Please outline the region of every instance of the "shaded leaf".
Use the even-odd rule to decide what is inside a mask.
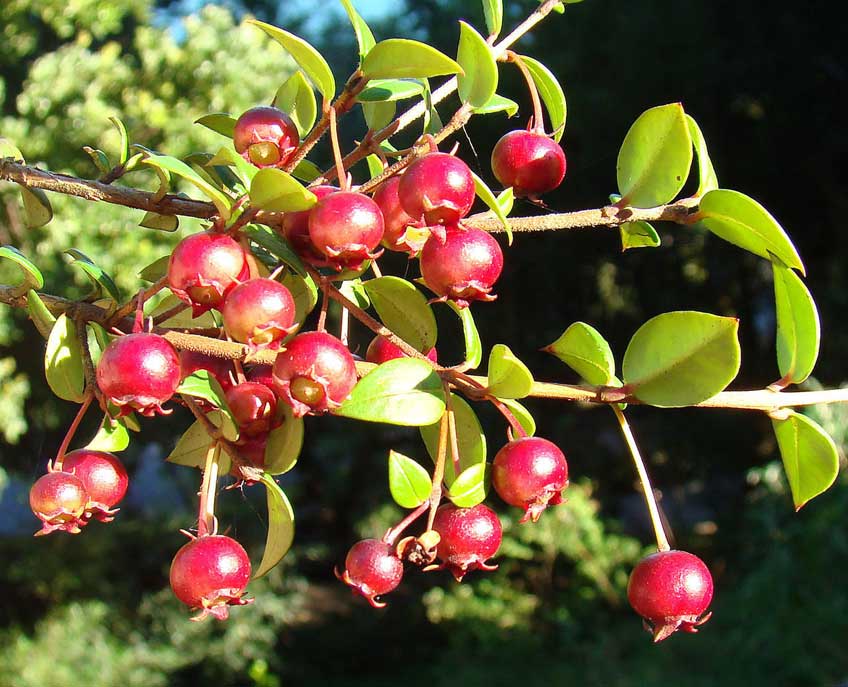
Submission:
[[[122,165],[126,163],[130,155],[130,144],[129,139],[125,125],[119,118],[110,115],[109,119],[117,130],[120,138],[119,157],[119,164]]]
[[[292,176],[302,181],[310,183],[322,175],[321,169],[314,163],[306,159],[302,159],[296,166],[292,172]]]
[[[419,96],[424,92],[424,85],[420,80],[400,79],[376,79],[369,82],[365,89],[363,89],[357,97],[360,102],[392,102]]]
[[[459,467],[461,472],[473,465],[485,463],[487,455],[487,445],[486,438],[479,420],[473,409],[462,397],[451,393],[451,407],[454,414],[459,457]],[[436,462],[438,454],[439,422],[429,425],[420,427],[420,434],[431,459]],[[451,485],[456,477],[451,452],[448,446],[444,477],[445,484]]]
[[[563,89],[556,77],[546,66],[537,60],[528,56],[520,56],[531,75],[548,113],[551,124],[553,141],[559,142],[562,137],[567,115],[567,107]]]
[[[71,257],[75,260],[72,264],[81,268],[94,283],[98,293],[104,292],[117,303],[120,302],[120,295],[113,279],[103,269],[93,262],[90,258],[80,251],[76,249],[68,249],[63,252]]]
[[[575,322],[567,328],[559,338],[542,350],[552,354],[567,365],[591,385],[598,386],[611,384],[615,378],[615,361],[609,344],[599,332],[590,325],[582,322]]]
[[[31,319],[35,325],[42,337],[48,338],[53,327],[55,325],[56,319],[46,306],[39,295],[33,290],[27,291],[27,308]]]
[[[250,163],[230,146],[222,146],[218,151],[206,164],[210,166],[225,166],[234,167],[243,187],[247,189],[254,176],[258,173],[259,169]]]
[[[232,199],[201,176],[187,164],[176,158],[170,156],[151,154],[144,159],[144,163],[165,172],[178,175],[198,188],[214,203],[219,214],[223,220],[229,219]]]
[[[225,438],[231,441],[235,440],[238,436],[237,424],[227,404],[225,394],[217,379],[207,370],[199,369],[184,378],[178,387],[176,393],[190,396],[207,401],[219,409],[224,423],[215,423],[222,428]]]
[[[180,437],[171,453],[167,456],[166,461],[172,463],[188,467],[203,469],[205,465],[207,454],[214,439],[209,435],[201,421],[195,421]],[[231,464],[230,458],[225,451],[221,451],[218,458],[219,471],[222,475],[230,471]],[[215,427],[220,427],[222,416],[220,412],[216,410],[205,415]]]
[[[464,470],[456,479],[450,487],[447,495],[454,505],[461,508],[469,508],[475,506],[484,501],[487,495],[490,481],[490,466],[485,463],[479,463]]]
[[[495,94],[498,83],[498,68],[491,48],[484,38],[471,26],[464,21],[460,21],[460,36],[457,57],[457,61],[464,73],[458,76],[458,91],[461,101],[475,107],[485,106]]]
[[[364,288],[383,324],[405,341],[421,352],[429,351],[435,345],[437,338],[437,327],[434,314],[424,295],[410,282],[395,276],[385,276],[362,283]]]
[[[24,185],[20,185],[20,190],[23,202],[27,227],[32,228],[39,228],[49,223],[53,217],[53,213],[52,206],[46,194],[42,189],[30,188]]]
[[[619,228],[622,247],[622,252],[630,249],[648,247],[655,248],[661,246],[661,241],[659,235],[651,224],[645,221],[637,221],[622,223]]]
[[[702,132],[698,124],[691,116],[687,114],[686,118],[698,163],[699,175],[699,185],[694,197],[700,197],[709,191],[717,189],[719,186],[715,171],[707,149],[706,143]]]
[[[778,364],[781,376],[791,383],[799,384],[808,378],[814,367],[818,357],[820,345],[820,320],[815,303],[808,289],[795,272],[775,259],[772,263],[773,269],[777,326],[776,343]]]
[[[432,486],[430,474],[416,461],[392,450],[389,454],[388,466],[389,476],[389,486],[392,497],[397,504],[403,508],[414,509],[429,499]]]
[[[481,364],[483,355],[482,343],[470,308],[458,308],[453,302],[448,301],[448,305],[457,315],[460,319],[462,325],[465,348],[465,359],[464,363],[468,369],[476,369]]]
[[[384,102],[365,102],[361,103],[365,120],[367,125],[370,130],[376,131],[381,129],[388,125],[394,118],[396,111],[396,104],[392,101],[386,101]]]
[[[41,289],[44,285],[44,278],[39,268],[20,251],[12,245],[3,245],[0,249],[0,259],[6,259],[15,263],[22,273],[23,279],[20,286],[28,285],[36,289]]]
[[[76,335],[74,322],[62,313],[57,319],[49,335],[45,355],[45,371],[48,384],[55,395],[65,400],[80,403],[84,400],[85,380],[83,356],[79,340]]]
[[[243,234],[294,270],[303,277],[307,276],[303,263],[286,242],[281,239],[275,232],[268,227],[263,225],[251,225],[242,230]]]
[[[139,225],[143,227],[163,231],[172,232],[177,230],[179,226],[179,218],[174,215],[163,215],[152,212],[146,212]]]
[[[260,481],[265,485],[267,494],[268,522],[268,531],[262,560],[253,575],[252,579],[257,579],[265,575],[279,563],[289,550],[294,539],[294,513],[291,505],[287,497],[271,475],[264,473]]]
[[[304,437],[304,423],[302,418],[295,418],[290,407],[280,402],[277,407],[281,407],[284,414],[282,424],[270,432],[264,455],[266,472],[272,475],[282,474],[292,469],[296,463],[302,448]]]
[[[505,344],[495,344],[490,353],[488,367],[488,392],[495,396],[505,398],[521,398],[529,394],[533,383],[533,377],[529,370],[512,352]]]
[[[362,70],[364,77],[370,80],[380,78],[421,78],[462,73],[462,68],[455,61],[427,44],[409,39],[390,39],[378,42],[362,61]]]

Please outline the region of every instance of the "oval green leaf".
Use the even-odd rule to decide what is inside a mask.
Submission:
[[[107,414],[102,422],[98,431],[94,437],[85,447],[86,449],[110,452],[119,452],[125,450],[129,445],[129,435],[127,429],[120,419],[116,420],[112,419]]]
[[[187,164],[176,158],[164,155],[150,154],[144,159],[144,163],[168,174],[172,173],[181,177],[192,184],[204,193],[215,205],[221,218],[225,221],[230,218],[232,199],[201,176]]]
[[[503,4],[502,0],[482,0],[485,21],[488,32],[491,37],[495,37],[500,34],[502,28],[503,16]]]
[[[290,115],[297,128],[301,138],[305,138],[314,125],[317,115],[317,105],[313,90],[302,71],[297,70],[281,85],[276,94],[273,103],[276,107]]]
[[[20,185],[20,189],[25,213],[25,222],[28,228],[39,228],[49,223],[53,217],[53,213],[52,206],[46,194],[42,189],[30,188],[24,185]]]
[[[232,441],[238,437],[237,424],[227,403],[225,394],[217,379],[207,370],[199,369],[183,379],[175,392],[207,401],[219,409],[224,418],[223,432],[226,438]]]
[[[428,351],[435,345],[437,338],[437,327],[434,314],[424,295],[410,282],[395,276],[384,276],[364,282],[363,287],[384,325],[413,347],[422,352]]]
[[[407,39],[387,39],[376,44],[362,61],[363,77],[369,80],[381,78],[422,78],[461,73],[462,69],[457,62],[425,43]]]
[[[357,41],[359,52],[360,61],[362,61],[368,53],[374,46],[376,42],[373,34],[367,24],[358,13],[350,0],[340,0],[343,6],[353,27]]]
[[[228,138],[232,138],[234,133],[234,129],[237,119],[226,113],[210,113],[199,118],[194,122],[207,128]]]
[[[487,445],[486,438],[479,420],[471,406],[461,397],[455,394],[451,394],[451,406],[454,416],[457,438],[460,472],[475,464],[485,463],[487,455]],[[426,426],[420,427],[420,434],[431,459],[435,462],[438,456],[439,422]],[[451,485],[456,477],[452,458],[448,449],[444,475],[445,484]]]
[[[264,225],[250,225],[241,231],[245,235],[250,239],[290,267],[303,277],[308,276],[302,262],[295,252],[271,229]]]
[[[699,185],[694,197],[700,197],[712,190],[719,188],[717,177],[711,160],[708,151],[703,134],[698,124],[688,113],[686,117],[698,163],[699,175]]]
[[[738,319],[691,311],[678,311],[661,314],[649,320],[638,329],[629,343],[623,361],[623,376],[629,392],[645,403],[660,407],[680,407],[696,404],[719,393],[735,378],[740,366],[740,347],[738,339]]]
[[[360,102],[392,102],[419,96],[424,92],[424,86],[421,81],[404,79],[376,79],[369,82],[367,86],[357,97]]]
[[[140,226],[161,231],[172,232],[177,230],[179,226],[179,217],[172,215],[163,215],[152,212],[146,212],[139,224]]]
[[[432,486],[431,477],[424,467],[414,460],[392,450],[389,454],[388,467],[390,492],[395,502],[403,508],[413,509],[421,505],[429,499]]]
[[[316,196],[299,182],[291,175],[279,169],[273,168],[264,168],[257,172],[250,185],[250,202],[253,207],[272,212],[290,212],[308,210],[317,202]]]
[[[387,101],[383,102],[365,102],[361,103],[364,117],[369,130],[373,131],[377,131],[388,125],[394,118],[396,111],[396,103],[392,101]]]
[[[544,64],[535,59],[528,56],[520,56],[531,75],[547,111],[551,124],[553,141],[559,142],[562,137],[567,116],[567,107],[563,89],[556,77]]]
[[[55,395],[65,400],[80,403],[84,400],[85,376],[82,350],[77,336],[74,322],[62,313],[57,319],[49,335],[45,355],[45,371],[48,384]]]
[[[309,160],[303,158],[292,171],[292,175],[296,178],[307,183],[311,183],[322,175],[322,171],[316,164]]]
[[[90,258],[80,251],[76,249],[68,249],[63,252],[72,257],[74,261],[72,264],[81,268],[93,282],[97,291],[97,295],[104,293],[117,303],[120,302],[120,295],[113,279],[100,267],[93,262]]]
[[[655,248],[661,246],[661,241],[659,235],[651,224],[645,221],[636,221],[634,222],[625,222],[619,226],[622,251],[637,248],[642,248],[646,247]]]
[[[498,218],[502,225],[507,236],[508,244],[512,246],[513,237],[511,227],[504,211],[497,197],[479,176],[472,172],[476,194]]]
[[[839,460],[837,448],[832,438],[820,426],[807,416],[792,412],[787,419],[772,419],[773,426],[796,510],[800,510],[806,503],[829,488],[834,482],[838,474]]]
[[[464,364],[467,369],[476,369],[481,364],[483,356],[483,351],[481,339],[471,312],[471,308],[459,308],[452,302],[448,300],[448,304],[460,319],[462,325],[465,348],[465,359]]]
[[[287,405],[280,403],[277,408],[282,407],[283,415],[282,423],[270,432],[264,455],[266,472],[272,475],[282,474],[292,469],[295,465],[300,454],[304,439],[304,424],[303,419],[294,417],[291,408]]]
[[[638,117],[626,135],[618,155],[617,168],[618,189],[622,197],[620,204],[643,208],[658,206],[670,202],[682,189],[688,177],[693,155],[693,149],[689,126],[684,110],[680,102],[649,109]]]
[[[514,101],[505,97],[495,94],[489,100],[489,101],[480,107],[474,108],[473,112],[476,114],[490,114],[505,111],[508,117],[512,117],[518,112],[519,108],[518,104]]]
[[[485,463],[479,463],[464,470],[456,479],[450,487],[447,496],[456,507],[463,508],[469,508],[475,506],[484,501],[487,495],[490,478],[490,466]]]
[[[460,21],[460,36],[457,57],[457,61],[464,73],[458,77],[458,91],[461,101],[475,107],[481,107],[487,104],[495,94],[498,83],[498,67],[493,55],[492,49],[483,37],[471,26],[464,21]]]
[[[773,268],[777,327],[776,340],[778,366],[783,380],[797,384],[803,382],[811,374],[818,357],[820,345],[820,321],[815,303],[808,289],[794,271],[775,260],[772,264]]]
[[[167,274],[170,259],[170,255],[166,255],[159,258],[142,269],[138,274],[139,278],[152,283],[157,281]]]
[[[513,414],[528,436],[534,436],[536,429],[536,422],[529,410],[524,405],[513,399],[500,398],[498,400],[506,406]]]
[[[491,349],[488,365],[488,392],[495,396],[505,398],[521,398],[529,394],[532,388],[533,378],[531,373],[524,363],[519,360],[505,344],[497,344]]]
[[[264,473],[260,481],[265,485],[267,494],[268,522],[268,530],[264,552],[260,563],[253,575],[253,579],[258,579],[265,575],[279,563],[289,550],[294,540],[295,528],[294,511],[286,495],[270,474]]]
[[[206,164],[209,166],[223,166],[234,167],[243,187],[247,189],[253,178],[259,170],[259,169],[247,161],[230,146],[222,146],[218,151]]]
[[[567,328],[557,340],[542,349],[552,354],[567,365],[591,385],[598,386],[611,384],[615,378],[615,360],[609,344],[599,332],[590,325],[582,322],[575,322]]]
[[[43,288],[44,284],[44,279],[42,273],[35,264],[26,257],[23,253],[13,246],[9,245],[3,245],[0,249],[0,259],[6,259],[15,263],[22,273],[23,279],[20,285],[22,287],[31,287],[37,289]]]
[[[27,293],[27,308],[31,319],[43,338],[47,339],[56,321],[55,316],[51,313],[37,293],[30,289]]]

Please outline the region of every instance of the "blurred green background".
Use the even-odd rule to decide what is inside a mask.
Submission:
[[[676,636],[654,647],[623,596],[629,569],[648,550],[650,532],[627,453],[609,411],[531,400],[541,435],[556,441],[569,457],[573,481],[567,505],[548,511],[537,525],[516,525],[516,513],[496,504],[507,528],[497,573],[471,575],[459,586],[446,574],[409,574],[384,611],[374,611],[333,578],[332,569],[356,538],[379,535],[399,514],[388,496],[385,459],[390,448],[425,459],[417,432],[328,418],[307,419],[307,446],[296,469],[282,479],[299,519],[295,546],[278,570],[249,588],[257,602],[234,611],[229,622],[193,624],[167,588],[167,568],[191,520],[198,475],[160,460],[190,421],[183,411],[145,426],[124,455],[133,485],[120,516],[109,526],[94,524],[81,535],[31,539],[37,524],[26,506],[27,490],[57,448],[75,408],[50,396],[41,371],[43,343],[23,315],[1,308],[0,330],[0,687],[54,687],[191,685],[279,687],[314,681],[333,686],[455,684],[479,686],[568,683],[592,686],[832,686],[848,683],[848,556],[846,479],[795,515],[767,417],[743,412],[631,408],[630,416],[678,543],[706,559],[717,581],[714,616],[698,636]],[[519,49],[547,63],[564,85],[570,111],[563,142],[570,166],[563,186],[546,199],[553,211],[598,207],[614,189],[617,148],[634,117],[650,106],[681,100],[705,133],[721,184],[762,201],[790,233],[808,267],[808,284],[819,305],[825,335],[816,377],[829,388],[848,380],[846,302],[844,160],[848,149],[841,105],[848,67],[834,2],[783,3],[647,0],[627,3],[586,0],[547,20]],[[216,148],[221,139],[191,122],[206,112],[232,112],[269,101],[292,67],[280,49],[240,22],[246,11],[301,33],[325,53],[342,78],[355,64],[354,37],[340,13],[302,3],[123,0],[6,0],[0,4],[0,134],[14,140],[32,164],[89,177],[97,176],[82,145],[114,151],[118,141],[107,117],[121,116],[133,140],[178,156]],[[537,351],[579,318],[607,335],[619,357],[639,323],[666,309],[698,309],[742,318],[743,370],[733,388],[761,388],[776,378],[771,270],[765,262],[689,228],[659,226],[663,248],[621,253],[616,232],[601,230],[519,237],[509,252],[496,303],[475,309],[485,347],[505,342],[544,380],[575,381],[568,369]],[[57,218],[42,230],[25,229],[12,187],[0,188],[0,242],[18,246],[45,271],[47,291],[80,297],[88,288],[60,255],[67,246],[81,249],[114,275],[126,297],[138,290],[137,272],[198,225],[186,220],[174,236],[137,227],[142,212],[52,196]],[[459,17],[483,26],[478,3],[425,0],[389,3],[357,2],[379,37],[415,36],[455,53]],[[491,182],[487,155],[499,135],[526,122],[527,97],[513,70],[503,67],[501,92],[523,103],[521,119],[475,118],[458,138],[464,158]],[[221,520],[258,561],[264,539],[264,496],[250,488],[223,494]],[[809,409],[844,448],[848,424],[845,408]],[[447,318],[439,347],[442,361],[459,359],[455,321]],[[505,26],[515,25],[536,3],[509,0]],[[502,423],[482,410],[492,447],[504,441]],[[347,144],[363,131],[358,114],[343,120]],[[154,180],[141,172],[127,180],[149,188]],[[353,342],[363,349],[369,337],[357,329]],[[314,160],[327,163],[327,147],[320,146]],[[93,416],[80,436],[94,432]],[[515,214],[537,212],[520,204]]]

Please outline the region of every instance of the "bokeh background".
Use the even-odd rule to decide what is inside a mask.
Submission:
[[[55,451],[76,408],[51,397],[42,373],[43,342],[24,317],[3,307],[0,323],[0,685],[12,687],[162,686],[277,687],[314,681],[333,686],[568,684],[595,686],[834,686],[848,682],[848,573],[848,492],[845,479],[795,515],[767,417],[738,411],[630,409],[631,417],[678,545],[704,557],[716,577],[714,617],[698,636],[676,636],[654,647],[623,595],[630,568],[649,549],[650,533],[628,456],[608,410],[529,400],[542,434],[558,443],[569,457],[573,480],[568,504],[546,513],[537,525],[517,526],[515,512],[500,507],[506,529],[497,573],[470,575],[461,586],[445,574],[409,574],[384,611],[374,611],[334,579],[332,570],[355,539],[380,534],[399,514],[387,495],[386,456],[390,448],[425,459],[417,432],[328,418],[307,419],[307,444],[297,468],[282,480],[299,518],[296,544],[281,566],[251,587],[257,603],[234,611],[228,623],[192,623],[167,588],[167,567],[193,517],[197,474],[161,461],[190,420],[183,411],[144,426],[125,456],[133,486],[119,518],[108,526],[94,524],[78,537],[31,538],[36,524],[25,503],[29,486]],[[585,1],[551,17],[519,47],[549,65],[564,85],[570,110],[563,141],[570,167],[563,187],[546,199],[553,211],[598,207],[615,190],[616,151],[631,122],[650,106],[681,100],[704,131],[722,186],[741,190],[762,202],[790,232],[806,264],[824,329],[820,362],[807,387],[838,386],[847,379],[845,183],[846,130],[841,102],[848,65],[835,2]],[[341,76],[354,67],[355,41],[341,11],[318,3],[124,0],[6,0],[0,4],[0,134],[14,140],[32,164],[85,176],[97,176],[82,145],[114,150],[118,142],[107,117],[122,117],[133,140],[178,156],[216,148],[221,139],[191,122],[206,112],[232,112],[269,101],[292,67],[284,53],[241,20],[249,13],[301,33],[323,51]],[[659,226],[662,248],[621,253],[616,232],[596,230],[519,237],[509,252],[497,302],[476,309],[485,347],[506,342],[544,380],[575,381],[568,369],[537,351],[577,320],[589,321],[608,337],[619,357],[639,323],[664,310],[695,309],[740,317],[744,367],[733,388],[760,388],[775,379],[773,294],[768,263],[689,228]],[[176,236],[139,228],[137,211],[53,196],[56,219],[35,232],[23,226],[13,188],[0,190],[0,241],[18,246],[45,271],[48,291],[80,297],[88,288],[60,255],[65,247],[79,247],[115,276],[125,296],[138,290],[137,272],[199,225],[185,220]],[[454,54],[460,17],[483,26],[479,4],[447,0],[357,2],[378,37],[414,36]],[[257,561],[264,539],[264,497],[254,488],[224,493],[221,518]],[[458,138],[463,156],[491,182],[487,156],[499,135],[526,122],[494,115],[473,120]],[[844,448],[848,430],[845,408],[808,408]],[[455,320],[445,319],[439,348],[443,360],[459,359]],[[528,106],[525,92],[512,69],[502,68],[502,92]],[[509,0],[505,25],[512,26],[536,4],[530,0]],[[503,441],[502,424],[484,409],[491,447]],[[357,114],[343,120],[348,143],[364,130]],[[353,342],[363,348],[369,336],[356,329]],[[132,182],[149,187],[153,180],[137,173]],[[327,148],[318,147],[314,160],[327,163]],[[93,417],[80,434],[94,433]]]

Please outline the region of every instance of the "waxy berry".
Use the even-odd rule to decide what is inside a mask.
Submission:
[[[180,365],[183,379],[195,372],[199,370],[204,370],[210,373],[211,376],[216,379],[224,391],[226,391],[233,386],[232,371],[232,363],[228,360],[193,351],[183,350],[179,352]]]
[[[703,615],[712,600],[713,592],[713,581],[708,568],[698,557],[685,551],[669,550],[651,554],[638,563],[630,575],[627,590],[628,600],[636,612],[644,618],[647,628],[653,635],[655,643],[661,641],[680,629],[687,632],[696,632],[698,627],[709,619],[711,613]]]
[[[282,233],[297,255],[310,264],[319,267],[328,265],[328,258],[316,249],[309,235],[309,219],[312,209],[285,213],[282,222]],[[337,187],[326,185],[320,185],[309,189],[319,200],[332,193],[339,191]]]
[[[172,292],[182,300],[192,305],[193,315],[196,317],[211,308],[219,308],[228,293],[239,283],[249,278],[250,269],[245,252],[239,244],[227,235],[214,232],[202,232],[187,237],[178,244],[171,255],[168,267],[168,285]]]
[[[354,357],[340,340],[324,331],[300,333],[289,341],[285,349],[278,354],[273,367],[275,389],[282,400],[291,406],[296,417],[300,417],[308,413],[319,413],[342,404],[357,381]]]
[[[435,235],[429,238],[420,255],[420,267],[424,281],[429,288],[441,297],[452,300],[461,308],[467,307],[471,301],[479,300],[486,301],[494,300],[495,296],[490,293],[503,268],[503,254],[497,241],[487,232],[476,229],[447,228],[443,241]]]
[[[234,340],[247,345],[253,351],[265,349],[276,350],[284,338],[296,328],[295,319],[296,310],[293,298],[287,287],[269,278],[259,278],[250,280],[239,285],[229,294],[221,309],[225,331]]]
[[[544,134],[535,131],[517,130],[506,134],[496,144],[491,155],[491,164],[494,175],[503,186],[512,186],[516,196],[528,196],[535,197],[550,191],[559,186],[563,179],[566,171],[566,158],[560,145]]]
[[[311,209],[308,220],[310,240],[317,251],[326,257],[328,262],[338,270],[347,269],[357,270],[361,268],[364,261],[377,257],[379,253],[374,252],[383,237],[384,225],[382,213],[376,203],[368,196],[356,192],[340,191],[325,196]]]
[[[179,357],[176,351],[168,341],[159,335],[139,332],[118,337],[106,347],[97,366],[96,375],[98,387],[107,398],[121,409],[119,414],[123,415],[136,410],[147,417],[157,413],[166,414],[161,405],[173,396],[182,378]]]
[[[469,508],[459,508],[451,504],[446,504],[438,508],[432,528],[441,536],[437,548],[437,556],[442,562],[439,567],[447,568],[459,582],[470,571],[478,569],[490,571],[498,567],[485,562],[498,551],[502,537],[502,526],[494,511],[482,504]]]
[[[245,375],[248,381],[262,384],[274,391],[273,374],[272,375],[273,368],[271,364],[255,364],[245,371]]]
[[[367,539],[355,543],[346,556],[344,572],[340,573],[336,570],[337,577],[353,588],[354,592],[364,596],[373,607],[380,608],[386,606],[385,602],[377,601],[375,597],[393,591],[401,582],[403,575],[403,563],[391,545],[376,539]]]
[[[230,605],[242,605],[252,602],[252,599],[244,599],[243,594],[250,578],[251,568],[249,558],[241,545],[230,537],[219,535],[208,535],[193,539],[182,547],[174,557],[170,570],[170,585],[177,598],[192,609],[199,609],[201,613],[191,619],[200,620],[210,615],[222,621],[228,617]]]
[[[405,353],[388,339],[378,335],[370,343],[366,351],[366,361],[376,364],[381,364],[389,360],[405,357],[407,357]],[[426,354],[426,357],[436,364],[437,361],[437,353],[435,348],[431,348]]]
[[[568,486],[568,468],[565,456],[556,445],[546,439],[535,437],[523,437],[510,442],[501,448],[494,458],[492,470],[492,484],[498,494],[506,503],[525,509],[525,513],[519,522],[537,521],[546,507],[562,503],[562,491]]]
[[[226,398],[227,404],[239,428],[240,433],[247,437],[256,437],[270,431],[274,426],[277,403],[277,398],[273,391],[262,383],[254,382],[243,382],[226,391]]]
[[[61,471],[75,475],[83,484],[89,498],[85,508],[86,518],[94,517],[102,522],[112,521],[118,509],[113,508],[125,497],[128,486],[128,476],[125,468],[116,456],[107,452],[88,449],[78,449],[64,455]]]
[[[412,256],[417,255],[420,251],[430,234],[430,230],[426,227],[418,227],[415,219],[410,216],[401,206],[398,194],[398,187],[400,183],[401,176],[393,176],[382,184],[373,195],[373,199],[380,209],[384,219],[384,232],[381,242],[383,246],[392,251],[405,252]]]
[[[475,199],[475,188],[472,174],[467,164],[458,158],[446,153],[434,152],[426,155],[413,162],[401,177],[397,191],[401,206],[406,213],[416,221],[422,220],[427,225],[435,225],[442,224],[453,225],[468,214]]]
[[[51,470],[37,480],[30,490],[29,499],[32,511],[42,522],[42,529],[34,534],[41,537],[54,531],[64,531],[75,535],[87,522],[84,516],[89,497],[81,480],[73,474]]]
[[[240,116],[234,125],[233,141],[236,151],[257,167],[282,167],[287,163],[294,153],[299,143],[299,134],[293,120],[284,112],[271,106],[262,106],[249,109]]]

